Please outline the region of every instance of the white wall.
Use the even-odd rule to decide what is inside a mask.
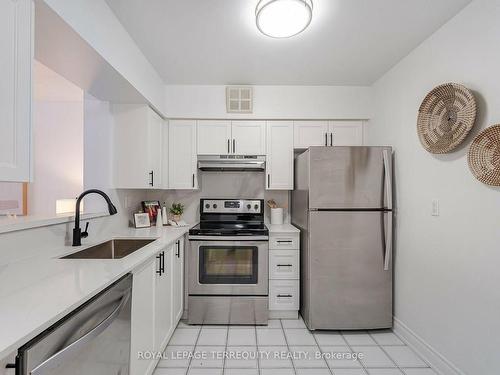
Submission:
[[[56,199],[76,198],[81,192],[83,185],[83,91],[40,63],[36,62],[34,72],[34,85],[33,144],[34,182],[28,185],[28,215],[56,215]]]
[[[440,156],[427,153],[420,145],[416,132],[416,119],[419,106],[426,93],[439,84],[452,81],[463,84],[472,89],[478,102],[479,114],[474,132],[500,121],[500,81],[498,74],[500,63],[500,0],[476,0],[433,35],[374,84],[374,117],[367,137],[369,144],[389,144],[395,147],[395,168],[397,203],[397,235],[395,269],[395,316],[403,323],[467,375],[497,375],[500,367],[500,299],[499,295],[500,231],[499,189],[488,187],[475,180],[467,166],[466,154],[473,135],[465,141],[465,145],[452,153]],[[431,199],[439,199],[441,212],[439,217],[431,217]]]
[[[165,100],[164,85],[161,78],[143,54],[111,10],[104,0],[74,0],[70,1],[64,0],[42,0],[70,26],[118,72],[138,90],[159,112],[164,113]]]
[[[269,119],[368,119],[372,117],[372,91],[370,87],[352,86],[254,86],[254,109],[252,114],[232,114],[226,113],[225,86],[166,85],[166,108],[168,117],[179,118],[220,118]]]

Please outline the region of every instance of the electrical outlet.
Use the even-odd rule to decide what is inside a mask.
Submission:
[[[433,216],[439,216],[439,201],[438,199],[434,199],[433,201],[432,199],[432,203],[431,214]]]

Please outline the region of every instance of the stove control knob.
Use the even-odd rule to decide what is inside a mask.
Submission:
[[[215,210],[217,208],[217,204],[213,204],[212,208],[213,207]]]
[[[247,209],[250,210],[251,209],[251,205],[249,204],[247,204]]]
[[[257,204],[255,204],[254,207],[255,210],[258,210],[259,209],[259,205]]]
[[[210,204],[206,203],[208,204],[205,204],[205,208],[208,209],[210,208]]]

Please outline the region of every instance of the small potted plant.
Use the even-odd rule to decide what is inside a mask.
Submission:
[[[180,203],[173,203],[169,210],[169,211],[172,216],[173,221],[178,222],[181,220],[182,215],[184,211],[184,205],[183,205]]]

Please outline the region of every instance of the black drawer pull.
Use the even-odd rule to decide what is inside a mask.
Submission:
[[[290,264],[277,264],[278,267],[291,267],[294,265]]]
[[[278,243],[291,243],[294,241],[290,240],[277,240]]]
[[[289,298],[293,297],[292,295],[288,294],[278,294],[277,297],[279,298],[283,298],[281,297],[285,298]]]

